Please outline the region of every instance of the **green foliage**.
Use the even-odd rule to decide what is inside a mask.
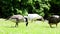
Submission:
[[[58,5],[58,7],[56,6],[59,9],[60,6],[60,3],[59,0],[0,0],[0,14],[1,16],[0,17],[6,18],[10,16],[15,14],[27,15],[28,13],[36,13],[40,15],[43,16],[43,17],[46,16],[46,15],[49,16],[49,15],[52,15],[52,12],[53,12],[53,14],[56,14],[54,13],[54,10],[57,11],[57,10],[55,10],[56,8],[54,9],[54,7],[55,5],[54,4]],[[60,13],[60,12],[57,12],[57,14]],[[52,8],[53,7],[53,8]],[[53,10],[52,9],[53,9]],[[58,11],[59,11],[59,10]],[[51,13],[50,12],[51,12]]]
[[[22,15],[25,16],[23,15],[27,16],[28,14],[27,10],[26,9],[22,11]]]
[[[17,10],[17,13],[22,15],[22,10],[15,9]]]

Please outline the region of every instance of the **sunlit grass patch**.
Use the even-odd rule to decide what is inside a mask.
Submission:
[[[32,23],[29,23],[27,27],[26,26],[25,22],[23,22],[19,23],[18,27],[14,27],[15,25],[15,23],[9,20],[6,21],[5,19],[0,19],[0,34],[60,34],[60,24],[59,22],[58,27],[55,27],[55,24],[53,27],[55,28],[50,28],[49,24],[47,24],[49,23],[45,21],[45,22],[40,21],[36,21]]]

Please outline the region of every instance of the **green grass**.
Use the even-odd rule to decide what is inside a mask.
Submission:
[[[27,27],[26,28],[25,23],[19,23],[19,26],[18,27],[14,27],[15,25],[15,23],[8,20],[6,22],[5,19],[0,19],[0,34],[60,34],[60,24],[58,24],[58,27],[55,27],[55,25],[52,26],[56,28],[50,28],[48,23],[46,22],[43,23],[43,22],[38,21],[33,23],[29,23]]]

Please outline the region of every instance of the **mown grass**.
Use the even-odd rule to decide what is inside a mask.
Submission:
[[[58,24],[58,27],[55,27],[55,25],[52,26],[55,28],[50,28],[48,23],[46,22],[42,23],[44,22],[38,21],[32,23],[29,23],[27,27],[26,27],[25,23],[19,23],[19,26],[18,27],[14,27],[15,25],[15,23],[11,21],[7,20],[7,21],[4,19],[0,19],[0,34],[60,34],[60,24]]]

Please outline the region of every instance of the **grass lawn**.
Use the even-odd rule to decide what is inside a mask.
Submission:
[[[6,22],[5,19],[0,19],[0,34],[60,34],[60,24],[58,24],[58,27],[55,27],[55,25],[52,26],[56,28],[50,28],[48,23],[47,22],[43,22],[45,23],[39,21],[31,23],[29,23],[27,27],[26,27],[25,23],[19,23],[19,26],[18,27],[14,27],[15,25],[15,23],[11,21],[7,20]]]

